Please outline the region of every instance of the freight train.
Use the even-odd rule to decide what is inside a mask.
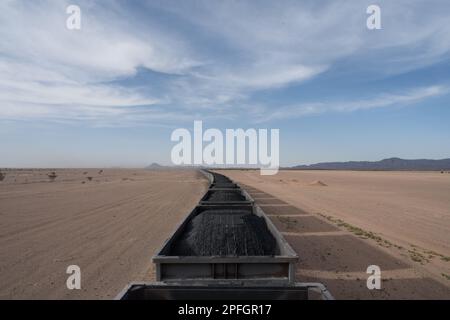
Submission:
[[[188,215],[153,258],[156,269],[156,282],[146,283],[130,283],[116,298],[123,300],[168,300],[228,300],[298,300],[314,298],[333,299],[329,291],[321,283],[304,283],[295,281],[295,268],[299,257],[283,237],[262,209],[242,187],[224,175],[205,170],[200,170],[210,182],[209,188],[198,204]]]

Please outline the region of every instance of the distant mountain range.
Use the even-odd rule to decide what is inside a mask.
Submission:
[[[299,165],[291,167],[283,167],[282,169],[320,170],[392,170],[439,171],[443,170],[447,171],[450,170],[450,159],[433,160],[427,159],[415,159],[411,160],[398,158],[389,158],[378,161],[359,161],[337,162],[326,162],[308,165]],[[164,166],[157,163],[153,163],[144,169],[153,170],[184,168],[188,169],[197,168],[194,166]],[[231,169],[246,169],[244,168],[228,168]]]
[[[300,169],[323,170],[418,170],[431,171],[450,170],[450,159],[433,160],[425,159],[419,159],[409,160],[398,158],[389,158],[378,161],[359,161],[337,162],[327,162],[308,165],[299,165],[290,168],[293,169]]]

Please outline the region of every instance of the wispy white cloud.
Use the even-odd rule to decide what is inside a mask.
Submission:
[[[120,86],[110,81],[132,76],[141,67],[167,74],[181,74],[196,64],[176,39],[165,39],[163,34],[150,30],[144,32],[138,32],[133,24],[125,24],[114,11],[105,13],[88,2],[82,2],[82,30],[73,32],[65,28],[67,1],[45,1],[39,2],[9,1],[0,3],[0,118],[25,120],[30,119],[40,119],[55,120],[60,119],[77,121],[81,119],[95,124],[109,120],[117,123],[121,119],[138,119],[137,114],[141,113],[144,119],[152,119],[167,113],[143,109],[138,112],[132,107],[167,104],[168,99],[165,95],[151,96],[145,91],[136,88]],[[125,123],[132,124],[132,120]]]
[[[447,57],[450,50],[450,27],[445,9],[449,9],[448,1],[378,1],[382,8],[383,31],[369,33],[365,27],[365,9],[371,1],[257,1],[181,1],[160,3],[148,1],[145,9],[150,13],[168,14],[166,20],[134,19],[132,4],[120,1],[111,1],[106,5],[90,1],[78,1],[82,9],[82,30],[74,32],[65,29],[65,11],[68,1],[45,1],[33,2],[17,0],[0,2],[0,118],[21,119],[82,120],[93,124],[120,123],[171,122],[195,118],[201,111],[202,118],[247,115],[256,115],[260,121],[321,112],[343,112],[415,102],[442,93],[443,87],[430,87],[396,95],[380,94],[366,101],[305,104],[297,103],[284,107],[253,104],[250,97],[264,90],[275,90],[307,81],[329,70],[342,59],[353,59],[365,62],[378,72],[397,73],[434,63]],[[150,83],[148,88],[124,85],[127,81],[117,82],[134,76],[140,67],[170,77],[164,84]]]
[[[137,67],[141,66],[158,72],[169,73],[181,73],[196,64],[177,39],[168,38],[156,30],[140,30],[132,21],[128,21],[120,16],[120,12],[106,8],[96,6],[91,2],[81,0],[82,14],[82,29],[78,31],[68,30],[65,26],[65,21],[68,16],[65,11],[70,2],[66,0],[62,1],[49,1],[31,2],[18,0],[0,3],[1,14],[0,27],[1,37],[0,48],[3,55],[14,58],[20,61],[33,63],[40,66],[50,68],[54,71],[65,75],[73,79],[91,81],[96,79],[103,80],[134,74]]]
[[[392,94],[383,94],[363,100],[348,101],[340,102],[320,102],[283,106],[276,109],[271,109],[263,106],[264,112],[255,114],[255,122],[265,122],[275,120],[288,119],[320,114],[328,112],[351,112],[355,111],[396,106],[403,106],[419,102],[425,99],[442,95],[449,93],[449,88],[445,86],[431,86],[427,87],[416,88],[408,91]]]

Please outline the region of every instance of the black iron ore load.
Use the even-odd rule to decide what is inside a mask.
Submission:
[[[172,254],[180,256],[272,256],[277,254],[277,247],[275,239],[268,229],[264,218],[255,215],[246,210],[232,209],[208,209],[195,216],[188,224],[184,232],[173,250]]]
[[[211,191],[209,196],[208,196],[206,200],[208,201],[215,202],[238,201],[245,201],[246,199],[242,194],[240,191],[236,190],[219,190],[217,191]]]

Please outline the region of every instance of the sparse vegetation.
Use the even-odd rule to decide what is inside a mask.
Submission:
[[[336,224],[337,224],[337,226],[345,228],[348,231],[363,239],[370,239],[374,240],[381,246],[390,248],[388,247],[394,246],[398,248],[402,248],[400,247],[395,245],[387,240],[384,239],[374,233],[373,232],[364,230],[360,228],[347,223],[344,221],[340,219],[335,218],[331,216],[327,216],[322,214],[319,214],[324,217],[328,220]]]
[[[92,181],[93,177],[89,176],[86,178],[90,181]]]
[[[288,230],[291,229],[295,229],[295,228],[297,224],[297,220],[290,217],[284,217],[280,216],[279,218],[278,216],[278,220],[286,226]]]
[[[426,257],[415,248],[412,249],[414,250],[408,250],[408,251],[410,258],[414,261],[422,264],[427,263],[430,261],[429,258],[431,256]]]
[[[51,182],[53,182],[57,177],[56,171],[55,173],[54,171],[48,174],[47,175]]]
[[[98,173],[98,174],[102,174],[103,172],[103,170],[100,170]]]
[[[430,256],[429,257],[429,258],[440,257],[441,260],[447,262],[449,262],[450,261],[450,257],[436,252],[434,251],[428,250],[423,251]]]
[[[378,245],[388,248],[394,247],[400,250],[404,249],[403,247],[393,243],[370,231],[367,231],[360,228],[347,223],[341,219],[337,219],[331,216],[327,216],[319,213],[319,214],[340,227],[344,227],[350,232],[354,234],[362,239],[370,239],[376,241]]]
[[[358,236],[363,239],[371,239],[376,241],[379,245],[387,248],[394,247],[400,250],[404,249],[403,247],[386,240],[372,232],[364,230],[358,227],[349,224],[340,219],[339,219],[319,213],[318,214],[324,217],[331,222],[335,223],[338,227],[343,227],[352,233]],[[450,257],[441,254],[434,251],[422,249],[417,246],[413,244],[410,244],[411,250],[407,249],[407,255],[412,261],[417,262],[423,264],[430,262],[430,260],[436,257],[440,257],[441,260],[448,262],[450,261]]]
[[[4,180],[5,179],[5,175],[1,172],[0,173],[0,182]]]
[[[443,273],[442,272],[442,276],[448,280],[450,280],[450,275]]]

